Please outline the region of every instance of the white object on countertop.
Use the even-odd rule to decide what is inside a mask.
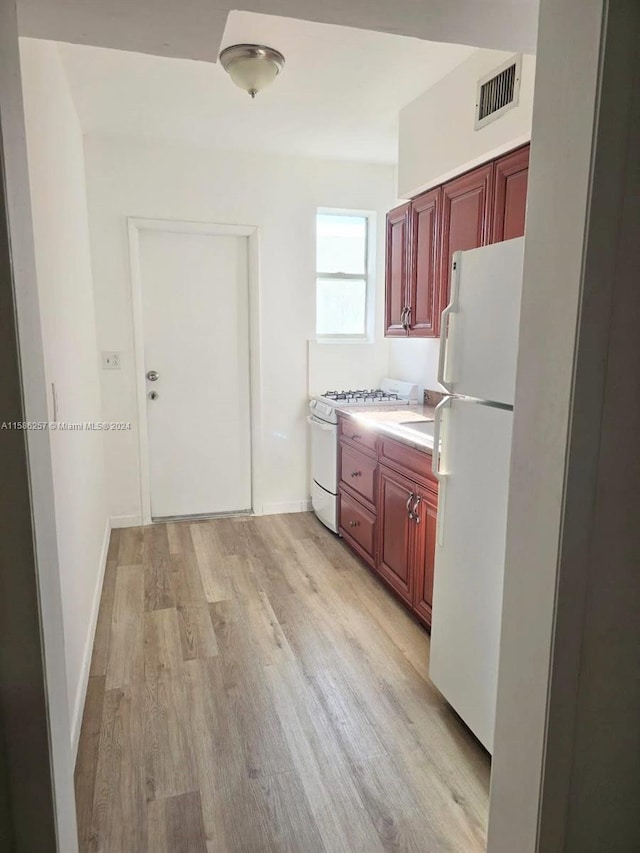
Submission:
[[[439,482],[438,512],[429,677],[490,753],[493,749],[503,586],[514,391],[519,330],[524,238],[453,255],[451,302],[443,312],[439,378],[455,396],[444,399],[436,409],[433,466]]]

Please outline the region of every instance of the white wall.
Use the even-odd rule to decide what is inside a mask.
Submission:
[[[421,391],[425,389],[438,390],[437,375],[439,339],[425,339],[419,338],[395,339],[391,338],[389,342],[389,376],[416,383],[420,386]]]
[[[401,110],[399,124],[398,194],[401,198],[407,198],[528,141],[530,137],[535,69],[535,57],[523,56],[520,96],[518,105],[478,131],[474,130],[477,80],[514,55],[500,51],[478,50],[421,96]]]
[[[86,198],[82,134],[55,44],[22,39],[21,53],[33,221],[46,379],[49,392],[48,419],[53,420],[52,382],[57,389],[58,421],[79,422],[102,420],[100,387]],[[104,473],[104,452],[102,432],[50,432],[63,615],[68,698],[74,748],[78,739],[109,531]]]
[[[309,380],[342,385],[342,369],[349,366],[353,348],[344,347],[342,361],[327,344],[309,351],[308,342],[314,335],[315,208],[338,207],[377,211],[378,233],[377,293],[383,294],[383,217],[395,199],[395,171],[392,167],[299,159],[278,156],[139,145],[128,141],[88,137],[85,141],[85,149],[95,291],[100,349],[121,351],[123,367],[120,371],[101,372],[104,420],[136,421],[129,263],[126,220],[129,216],[258,226],[261,325],[262,471],[263,512],[284,511],[305,508],[308,497],[306,402]],[[110,513],[117,524],[133,523],[139,515],[138,439],[135,431],[106,436],[107,472]],[[387,344],[382,335],[382,298],[378,298],[375,346],[359,352],[370,352],[372,362],[386,365]],[[362,369],[370,374],[370,361],[362,358]]]
[[[308,352],[309,363],[308,376],[308,389],[310,394],[321,394],[329,390],[340,390],[344,388],[370,388],[378,386],[382,378],[390,376],[388,362],[388,348],[389,340],[381,337],[382,333],[378,330],[375,342],[369,343],[334,344],[310,340]],[[378,307],[384,297],[384,284],[379,282],[377,297]]]

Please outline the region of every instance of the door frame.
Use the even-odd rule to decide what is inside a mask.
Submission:
[[[259,272],[259,230],[257,226],[164,219],[155,219],[128,217],[127,222],[129,242],[134,350],[134,362],[138,425],[138,458],[142,525],[152,524],[150,483],[149,442],[146,408],[146,387],[144,373],[144,324],[140,243],[140,234],[144,231],[215,236],[248,237],[249,362],[250,403],[251,507],[253,514],[262,514],[262,471],[261,421],[262,403],[261,393],[260,354],[261,350],[260,329]]]

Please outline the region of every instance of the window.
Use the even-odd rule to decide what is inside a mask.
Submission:
[[[366,338],[368,329],[369,285],[370,281],[369,240],[370,217],[366,214],[350,212],[318,211],[316,221],[316,335],[320,338]]]

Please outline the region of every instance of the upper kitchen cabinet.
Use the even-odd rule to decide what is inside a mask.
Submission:
[[[464,251],[476,248],[491,242],[491,220],[494,178],[494,163],[489,163],[445,184],[442,189],[442,206],[443,212],[441,246],[440,289],[440,304],[443,309],[449,301],[452,256],[457,251]]]
[[[412,201],[410,217],[410,267],[407,300],[407,323],[409,336],[418,337],[436,337],[439,332],[439,264],[440,213],[442,194],[441,187],[418,196]]]
[[[496,161],[492,243],[523,236],[525,232],[525,223],[530,145],[528,145],[502,157]]]
[[[396,208],[388,213],[386,223],[386,262],[385,335],[390,336],[407,336],[406,316],[407,310],[407,288],[409,268],[410,203],[406,203]]]
[[[452,255],[457,251],[463,251],[524,235],[529,157],[529,144],[422,194],[390,212],[387,217],[386,268],[386,301],[385,332],[386,336],[435,337],[440,336],[440,316],[449,301]]]

